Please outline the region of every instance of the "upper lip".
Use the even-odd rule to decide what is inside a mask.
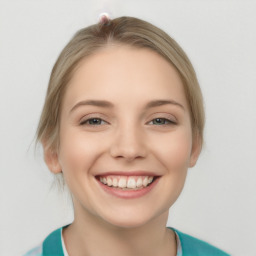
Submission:
[[[138,170],[134,170],[132,171],[109,171],[96,174],[95,176],[112,176],[110,175],[115,176],[115,175],[118,176],[162,176],[158,174],[160,173],[151,172],[151,171]]]

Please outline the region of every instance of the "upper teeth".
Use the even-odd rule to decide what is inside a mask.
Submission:
[[[153,176],[128,176],[130,177],[124,176],[103,176],[105,177],[100,177],[100,181],[104,184],[111,187],[111,186],[121,188],[129,188],[133,189],[143,187],[141,186],[145,187],[153,181]]]

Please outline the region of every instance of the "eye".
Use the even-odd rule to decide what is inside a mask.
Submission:
[[[149,122],[149,124],[158,125],[173,125],[177,123],[175,121],[164,118],[156,118],[154,119],[153,120]]]
[[[91,118],[84,120],[79,124],[82,125],[97,126],[99,126],[105,124],[106,124],[106,122],[100,118]]]

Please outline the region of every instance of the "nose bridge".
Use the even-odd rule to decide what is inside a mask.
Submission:
[[[146,142],[143,133],[141,125],[139,125],[137,121],[137,123],[130,120],[118,125],[116,129],[114,137],[111,143],[111,154],[113,157],[117,157],[124,158],[129,161],[134,160],[132,159],[144,157],[146,156]]]

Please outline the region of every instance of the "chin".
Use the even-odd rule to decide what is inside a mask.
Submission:
[[[131,218],[129,218],[129,216],[126,218],[117,218],[113,219],[105,220],[106,221],[111,225],[114,227],[122,229],[130,229],[139,228],[144,226],[151,221],[149,220],[151,219],[140,218],[142,219],[135,218],[137,219]]]
[[[117,228],[129,229],[133,229],[137,228],[146,227],[147,225],[156,221],[164,222],[168,222],[167,221],[169,209],[158,212],[151,211],[152,209],[145,210],[145,209],[138,211],[130,209],[130,211],[121,212],[113,214],[109,214],[108,216],[102,216],[102,219],[110,225]]]

